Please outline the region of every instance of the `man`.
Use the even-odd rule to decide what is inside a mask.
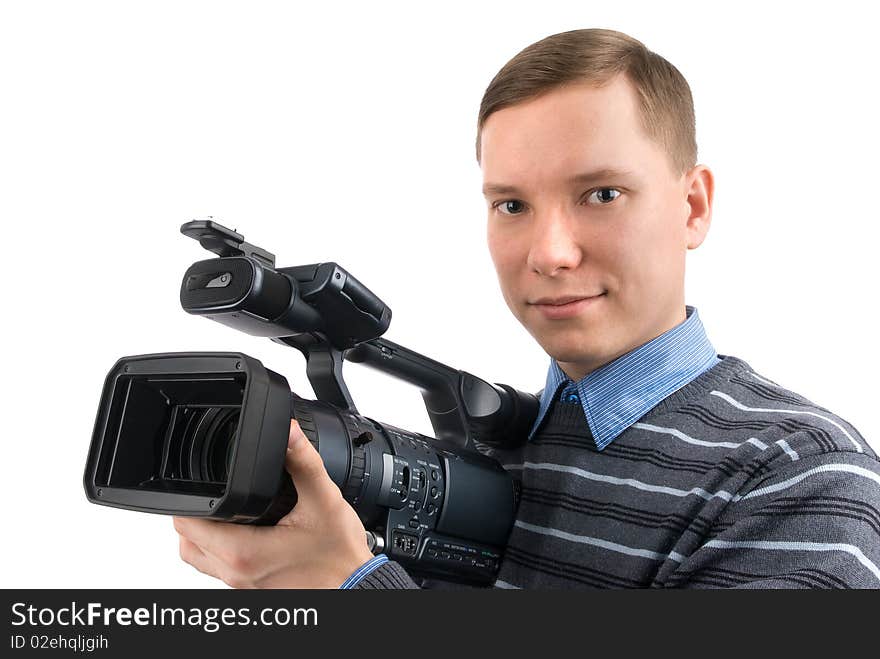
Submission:
[[[519,53],[494,78],[481,101],[476,155],[482,168],[488,212],[488,242],[506,304],[551,357],[538,418],[526,442],[509,450],[485,449],[521,482],[522,498],[495,586],[500,587],[880,587],[880,465],[873,450],[850,423],[760,375],[740,358],[716,355],[694,308],[684,306],[685,252],[702,244],[710,225],[714,181],[710,169],[696,163],[693,108],[689,86],[676,68],[629,36],[606,30],[580,30],[550,36]],[[314,450],[293,421],[287,466],[300,492],[300,504],[275,528],[253,528],[194,520],[176,520],[184,560],[234,586],[405,588],[418,586],[399,564],[369,554],[360,522],[329,478]]]

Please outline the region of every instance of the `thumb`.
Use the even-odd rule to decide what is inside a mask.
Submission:
[[[331,501],[340,495],[340,490],[330,478],[318,452],[305,435],[296,420],[292,418],[291,422],[286,455],[286,468],[292,479],[298,494],[298,501],[314,501],[318,502]]]

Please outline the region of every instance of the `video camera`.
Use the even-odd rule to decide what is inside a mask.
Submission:
[[[290,419],[294,417],[321,457],[329,475],[363,522],[371,549],[403,564],[413,576],[483,584],[493,581],[519,504],[516,483],[498,463],[477,450],[476,445],[507,446],[524,440],[538,412],[538,397],[501,384],[492,384],[380,338],[390,325],[391,309],[336,262],[276,268],[274,254],[245,242],[243,236],[209,219],[186,222],[180,230],[219,257],[193,263],[183,276],[179,298],[185,311],[302,351],[317,400],[306,400],[291,392],[286,379],[246,354],[201,352],[152,354],[121,358],[105,380],[84,475],[86,496],[93,503],[145,512],[209,518],[241,523],[274,524],[296,504],[296,489],[284,467]],[[343,360],[367,365],[420,388],[436,439],[359,415],[342,377]]]

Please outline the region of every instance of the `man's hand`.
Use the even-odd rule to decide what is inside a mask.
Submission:
[[[220,579],[234,588],[338,588],[351,574],[372,557],[366,541],[365,529],[353,508],[344,500],[339,489],[330,478],[317,452],[302,432],[296,420],[291,420],[286,467],[293,479],[298,495],[298,501],[294,508],[274,526],[253,526],[191,518],[174,518],[174,526],[180,536],[180,557],[200,571]]]

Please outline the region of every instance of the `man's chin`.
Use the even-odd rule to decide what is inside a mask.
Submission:
[[[584,342],[576,343],[553,341],[541,344],[547,354],[560,363],[583,363],[587,364],[596,363],[602,360],[603,356],[606,352],[601,346],[595,345],[586,346]]]

